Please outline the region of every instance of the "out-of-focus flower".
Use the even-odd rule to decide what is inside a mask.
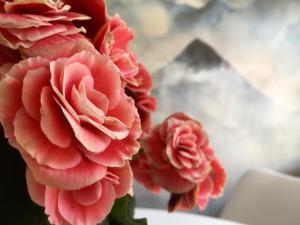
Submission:
[[[206,206],[210,197],[218,197],[222,194],[226,179],[226,173],[219,162],[214,155],[213,151],[209,146],[207,134],[201,124],[182,113],[175,113],[169,117],[161,124],[155,127],[151,132],[149,136],[144,137],[143,142],[144,152],[140,153],[136,160],[132,163],[134,174],[137,180],[145,185],[145,187],[155,192],[161,187],[170,192],[171,196],[169,204],[169,210],[173,211],[177,209],[189,210],[198,204],[200,209],[204,209]],[[147,179],[143,178],[144,174]],[[140,172],[143,168],[144,172]]]

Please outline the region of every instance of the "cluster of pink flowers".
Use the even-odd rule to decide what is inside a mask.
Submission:
[[[111,17],[107,15],[105,0],[0,0],[0,120],[9,141],[19,152],[27,165],[26,175],[28,191],[32,200],[39,205],[43,206],[51,224],[62,225],[95,225],[103,220],[109,213],[116,199],[132,193],[132,182],[133,176],[130,161],[140,148],[139,139],[145,137],[145,150],[132,162],[137,179],[156,192],[160,186],[172,192],[172,209],[188,208],[192,205],[189,199],[197,195],[200,206],[205,207],[209,196],[219,196],[224,185],[225,173],[208,146],[207,138],[200,125],[180,114],[167,120],[163,125],[155,128],[148,137],[151,127],[151,113],[156,110],[156,100],[151,95],[152,82],[150,74],[129,49],[128,44],[133,38],[133,32],[118,15]],[[174,180],[165,179],[166,175],[174,176]]]

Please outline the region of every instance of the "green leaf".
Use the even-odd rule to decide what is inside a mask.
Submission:
[[[135,219],[133,218],[135,205],[134,198],[128,197],[130,196],[126,196],[116,201],[111,212],[109,216],[109,220],[110,224],[117,225],[147,225],[147,220],[145,219]]]

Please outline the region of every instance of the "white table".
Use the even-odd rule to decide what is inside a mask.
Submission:
[[[186,213],[176,212],[171,214],[169,213],[165,210],[147,209],[141,208],[137,208],[135,211],[135,218],[145,218],[145,216],[148,220],[148,225],[244,225],[242,224],[241,224],[230,221],[199,215]]]

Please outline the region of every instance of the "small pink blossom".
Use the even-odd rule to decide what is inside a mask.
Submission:
[[[113,17],[108,19],[106,24],[102,27],[94,38],[94,43],[97,49],[102,53],[110,57],[111,59],[121,72],[123,80],[127,83],[132,84],[135,86],[139,86],[136,76],[139,70],[137,60],[133,53],[129,50],[128,46],[130,42],[133,38],[133,33],[131,29],[127,25],[120,17],[118,14]]]

